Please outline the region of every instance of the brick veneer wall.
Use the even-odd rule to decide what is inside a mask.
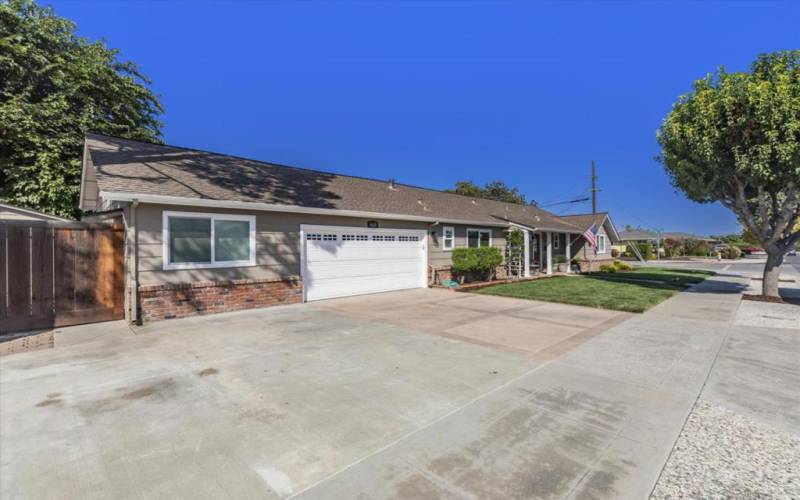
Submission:
[[[293,276],[280,279],[252,279],[217,282],[198,282],[187,284],[164,284],[139,286],[139,302],[143,321],[150,321],[241,310],[277,305],[302,302],[302,280],[298,277]]]
[[[435,268],[429,265],[428,272],[428,278],[429,284],[439,284],[443,281],[454,279],[451,266]],[[507,279],[507,270],[505,265],[495,267],[495,279]]]

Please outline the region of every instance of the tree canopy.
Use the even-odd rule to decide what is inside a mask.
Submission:
[[[150,81],[133,62],[118,60],[118,51],[107,47],[102,41],[91,41],[77,35],[75,23],[55,15],[51,8],[43,8],[28,0],[0,1],[0,134],[0,200],[22,206],[64,216],[78,215],[77,204],[81,173],[81,162],[84,133],[89,131],[138,140],[159,141],[162,125],[158,118],[163,110],[158,98],[149,88]]]
[[[520,193],[519,188],[512,188],[506,185],[503,181],[496,180],[487,183],[482,187],[471,181],[461,181],[457,182],[455,188],[450,190],[445,190],[448,192],[479,198],[487,199],[517,204],[526,204],[526,200],[524,194]]]
[[[724,68],[695,82],[693,91],[680,98],[662,124],[657,136],[662,149],[660,158],[674,186],[684,192],[689,199],[702,203],[718,201],[736,213],[743,226],[753,234],[768,254],[764,280],[764,294],[778,295],[777,281],[784,254],[800,239],[800,233],[794,228],[800,218],[800,49],[760,55],[752,65],[750,72],[729,73]]]

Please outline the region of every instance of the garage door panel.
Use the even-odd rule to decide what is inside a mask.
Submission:
[[[341,277],[344,273],[347,276],[381,276],[386,275],[386,267],[384,262],[378,261],[359,262],[357,261],[348,261],[343,263],[327,263],[324,265],[314,265],[313,271],[309,271],[307,278],[314,280],[318,280]],[[409,274],[419,277],[419,265],[418,261],[410,261],[394,262],[392,275],[401,274],[405,275]]]
[[[422,287],[426,286],[425,231],[353,228],[328,226],[304,226],[304,287],[307,300],[312,300]]]
[[[307,257],[315,262],[328,260],[333,261],[366,259],[370,260],[393,259],[401,259],[406,258],[419,259],[420,249],[419,243],[413,247],[399,248],[350,247],[329,245],[322,245],[310,244],[307,248]]]
[[[320,280],[315,282],[312,278],[310,290],[314,292],[308,294],[308,300],[319,300],[323,299],[392,291],[421,287],[419,284],[413,285],[414,280],[418,281],[418,273],[410,275],[379,279],[373,276],[350,277]]]

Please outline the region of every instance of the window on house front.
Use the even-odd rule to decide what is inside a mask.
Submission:
[[[605,235],[599,234],[601,235],[597,235],[597,243],[598,253],[606,253],[606,239]]]
[[[452,250],[455,246],[455,234],[454,227],[444,226],[443,229],[443,233],[442,246],[443,250]]]
[[[557,249],[556,250],[560,249],[560,247],[561,235],[557,234],[554,234],[553,237],[553,249]]]
[[[485,229],[467,229],[467,247],[478,247],[491,246],[491,230]]]
[[[163,239],[164,269],[184,269],[210,267],[234,267],[255,265],[255,217],[221,214],[207,214],[176,212],[163,212]]]

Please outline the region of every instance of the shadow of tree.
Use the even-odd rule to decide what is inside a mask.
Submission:
[[[92,150],[92,159],[98,174],[110,186],[117,180],[125,180],[125,191],[140,187],[142,192],[178,196],[296,205],[318,208],[335,208],[335,201],[341,198],[329,188],[337,176],[333,174],[266,163],[241,158],[191,150],[181,150],[155,145],[138,144],[135,148],[122,144],[114,150]],[[153,184],[159,185],[158,192],[154,193]]]

